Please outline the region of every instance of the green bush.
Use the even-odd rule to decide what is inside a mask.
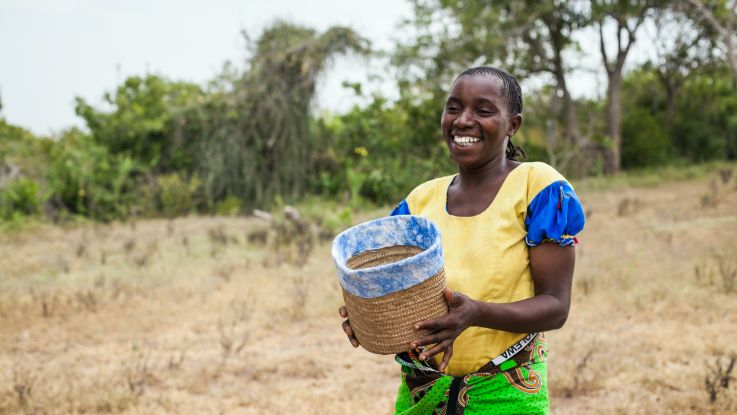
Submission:
[[[663,123],[647,112],[642,111],[630,115],[623,120],[622,131],[622,167],[627,169],[632,168],[660,165],[668,162],[671,150],[671,142]]]
[[[230,216],[237,215],[242,209],[242,201],[238,197],[234,196],[227,196],[226,198],[218,202],[216,206],[215,210],[218,215]]]
[[[7,183],[0,191],[0,217],[6,220],[10,220],[17,216],[34,216],[41,213],[45,200],[41,192],[39,183],[31,179],[21,177]]]
[[[128,217],[136,195],[134,190],[136,186],[135,175],[138,169],[131,158],[111,154],[106,148],[95,143],[90,136],[75,129],[66,132],[52,152],[51,161],[46,178],[54,204],[62,206],[71,213],[105,221]]]
[[[201,182],[195,175],[188,180],[184,180],[176,173],[160,176],[157,179],[159,190],[160,205],[161,213],[167,217],[174,217],[190,213],[196,208],[196,194],[201,186]]]
[[[726,67],[712,68],[704,67],[692,74],[684,84],[677,107],[673,130],[675,149],[688,160],[697,162],[722,159],[737,160],[737,101],[734,84]]]

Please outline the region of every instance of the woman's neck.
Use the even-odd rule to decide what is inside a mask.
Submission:
[[[483,187],[503,179],[518,163],[507,159],[505,153],[478,167],[470,169],[459,168],[459,184],[464,188],[474,188]]]

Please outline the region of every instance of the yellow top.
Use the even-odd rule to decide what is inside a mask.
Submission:
[[[534,288],[529,263],[529,249],[525,239],[528,233],[525,223],[528,207],[539,192],[554,183],[566,179],[549,165],[539,162],[530,162],[521,164],[509,173],[491,204],[479,215],[468,217],[460,217],[449,214],[446,209],[447,190],[455,176],[448,176],[429,181],[415,188],[405,200],[412,214],[429,218],[438,226],[441,232],[447,283],[450,288],[477,300],[499,303],[508,303],[534,297]],[[526,335],[478,327],[471,327],[463,332],[454,342],[454,353],[446,371],[451,375],[460,376],[477,370]],[[442,354],[435,357],[440,362]]]

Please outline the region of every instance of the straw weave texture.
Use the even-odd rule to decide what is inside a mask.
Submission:
[[[394,354],[408,350],[410,341],[428,334],[428,330],[415,330],[413,326],[417,321],[440,318],[448,313],[448,307],[442,292],[446,286],[444,273],[442,269],[438,274],[412,287],[376,298],[361,298],[343,289],[343,294],[351,325],[360,344],[368,351],[379,354]],[[395,246],[364,252],[354,256],[347,261],[347,266],[353,269],[368,268],[399,261],[422,252],[422,249],[414,246]]]

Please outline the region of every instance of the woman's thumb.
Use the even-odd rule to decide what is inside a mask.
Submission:
[[[447,303],[450,304],[453,302],[454,294],[454,293],[450,288],[446,287],[444,290],[444,293],[443,293]]]

